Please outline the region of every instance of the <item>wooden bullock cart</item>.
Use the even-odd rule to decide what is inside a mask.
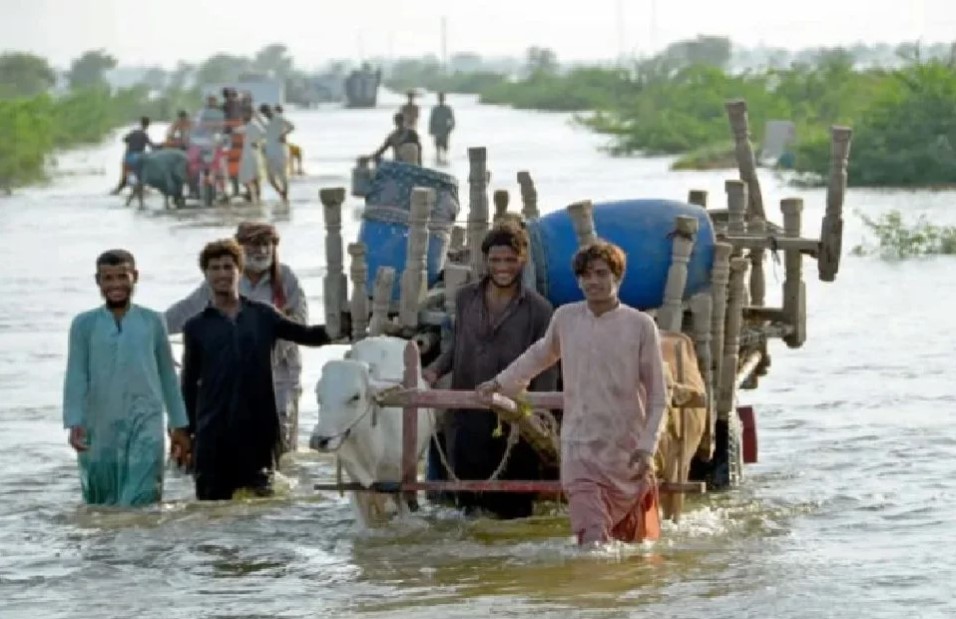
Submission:
[[[662,492],[679,495],[735,486],[740,481],[744,462],[756,461],[756,429],[752,408],[738,406],[739,391],[756,388],[770,366],[768,342],[780,338],[790,349],[802,346],[807,336],[803,256],[816,258],[820,281],[833,282],[840,266],[843,221],[842,217],[851,129],[837,126],[831,128],[831,161],[825,211],[818,239],[802,236],[802,199],[788,198],[781,200],[782,226],[767,219],[750,138],[746,104],[740,100],[726,103],[740,176],[725,182],[726,208],[709,208],[706,191],[691,190],[687,202],[706,208],[717,238],[708,291],[684,300],[687,266],[699,225],[695,217],[677,216],[662,306],[651,311],[663,333],[685,334],[692,339],[696,366],[706,388],[705,400],[679,403],[675,408],[705,407],[707,424],[689,470],[683,466],[678,479],[660,485]],[[377,270],[371,303],[367,291],[366,247],[358,242],[346,246],[351,260],[349,278],[345,277],[341,228],[344,187],[320,190],[327,228],[326,255],[328,270],[324,283],[326,324],[332,336],[357,341],[369,335],[396,335],[408,339],[404,388],[387,396],[382,404],[404,408],[404,457],[402,481],[378,483],[367,489],[354,484],[318,484],[317,489],[368,490],[379,492],[475,491],[560,493],[557,481],[419,481],[415,456],[417,408],[491,408],[505,418],[516,419],[517,403],[501,396],[481,403],[475,393],[444,390],[417,391],[413,385],[423,357],[433,356],[449,342],[441,327],[454,314],[455,290],[483,273],[481,243],[493,220],[508,216],[509,193],[501,189],[494,194],[495,214],[489,215],[486,149],[479,147],[468,149],[470,165],[467,225],[454,227],[440,285],[427,288],[426,249],[434,191],[423,187],[413,190],[408,221],[407,261],[400,280],[400,300],[392,302],[391,293],[397,273],[389,266]],[[764,264],[770,252],[774,259],[783,252],[784,276],[781,307],[768,307],[765,302],[766,281]],[[596,239],[590,200],[567,206],[580,245]],[[528,171],[517,174],[524,220],[539,218],[537,191]],[[527,396],[532,407],[561,409],[561,393],[532,393]]]

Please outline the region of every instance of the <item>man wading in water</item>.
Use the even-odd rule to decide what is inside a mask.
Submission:
[[[266,223],[241,222],[234,237],[242,247],[245,264],[239,283],[239,294],[253,300],[272,305],[289,319],[301,324],[308,323],[308,308],[305,294],[296,275],[288,265],[279,261],[277,250],[279,235],[274,226]],[[280,438],[278,457],[296,450],[298,436],[298,404],[302,392],[300,379],[302,367],[298,345],[279,339],[274,350],[272,364],[275,381],[276,404],[280,422]],[[187,320],[203,311],[209,304],[214,295],[209,283],[204,281],[186,298],[172,305],[164,314],[170,334],[181,333]]]
[[[173,452],[180,464],[187,464],[191,444],[187,433],[188,421],[177,383],[171,349],[161,315],[155,311],[130,303],[138,276],[133,256],[125,250],[110,250],[96,259],[96,280],[106,305],[78,314],[71,324],[63,409],[64,426],[69,430],[69,444],[77,451],[83,498],[89,505],[140,506],[160,502],[162,494],[164,459],[164,408],[169,416]]]
[[[555,312],[545,335],[494,379],[479,386],[477,392],[487,396],[498,390],[513,397],[543,370],[561,360],[565,407],[561,431],[561,482],[568,499],[571,527],[580,544],[603,543],[613,539],[629,542],[659,538],[659,511],[653,472],[653,456],[656,451],[666,405],[666,389],[658,330],[651,317],[620,302],[618,292],[627,264],[623,250],[612,244],[600,241],[578,250],[571,265],[587,301],[562,306]]]
[[[527,260],[529,244],[527,234],[519,225],[510,222],[497,224],[485,237],[481,247],[488,273],[481,281],[462,287],[457,294],[453,344],[422,375],[432,385],[441,376],[451,371],[451,389],[473,389],[480,383],[492,378],[545,334],[552,314],[552,306],[543,296],[522,285],[521,273]],[[491,411],[453,411],[448,412],[449,419],[445,435],[449,463],[457,478],[465,480],[487,480],[499,465],[506,451],[507,436],[493,436],[498,417]],[[518,518],[531,516],[534,494],[459,492],[456,501],[467,513],[477,508],[485,509],[502,518]],[[523,480],[541,478],[541,466],[535,451],[522,439],[513,449],[500,479]],[[551,391],[556,389],[557,373],[553,370],[544,372],[530,385],[533,391]],[[429,453],[433,464],[438,455]]]
[[[260,495],[271,495],[277,447],[280,436],[280,421],[276,406],[272,365],[272,351],[278,339],[309,346],[321,346],[331,342],[323,325],[305,326],[288,319],[272,306],[240,296],[238,289],[240,275],[244,266],[244,251],[234,239],[226,239],[208,244],[200,254],[200,266],[212,292],[212,301],[201,313],[189,319],[183,329],[185,347],[182,374],[182,388],[191,429],[195,437],[195,477],[197,498],[201,500],[229,500],[238,489],[248,488]]]
[[[413,129],[403,126],[404,116],[400,113],[396,113],[393,118],[395,128],[387,137],[382,146],[369,157],[377,162],[387,149],[391,148],[393,153],[393,160],[421,165],[421,143],[417,132]],[[417,149],[414,158],[408,155],[408,148],[412,144]]]

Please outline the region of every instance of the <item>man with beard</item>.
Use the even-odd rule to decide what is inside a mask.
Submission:
[[[443,375],[451,371],[451,389],[471,389],[495,376],[545,333],[553,311],[550,303],[534,290],[522,285],[521,276],[529,251],[528,237],[524,229],[512,222],[498,223],[486,236],[481,247],[488,274],[478,282],[462,287],[457,296],[453,343],[424,373],[425,380],[433,384]],[[507,438],[494,436],[498,416],[490,411],[455,411],[448,412],[445,442],[450,466],[458,478],[464,480],[485,480],[492,475],[505,454]],[[460,492],[456,502],[469,513],[481,508],[501,518],[519,518],[531,515],[534,494]],[[540,479],[540,463],[534,450],[523,439],[513,449],[500,479]],[[550,391],[556,387],[556,371],[542,373],[531,386],[531,390]]]
[[[164,408],[169,416],[173,454],[184,465],[190,454],[187,416],[177,382],[171,349],[161,315],[155,311],[130,303],[138,275],[133,256],[125,250],[110,250],[97,257],[95,278],[106,305],[79,314],[71,323],[63,409],[64,426],[69,430],[69,443],[77,453],[83,498],[86,503],[129,507],[155,503],[161,500],[164,462]]]
[[[586,301],[564,305],[556,311],[545,335],[496,377],[478,386],[478,393],[488,396],[497,390],[513,396],[538,374],[561,360],[565,402],[561,435],[561,482],[568,501],[572,531],[580,544],[604,543],[612,539],[628,542],[656,539],[660,536],[658,503],[653,474],[653,459],[661,432],[666,404],[664,365],[657,327],[649,315],[621,303],[617,295],[627,265],[624,252],[613,244],[600,241],[579,249],[571,264]]]
[[[229,500],[238,489],[247,488],[262,496],[271,494],[272,476],[280,433],[272,366],[272,353],[278,339],[316,347],[331,342],[323,325],[306,326],[288,319],[271,305],[258,302],[240,295],[238,287],[244,264],[244,251],[234,239],[226,239],[208,244],[201,252],[199,262],[212,294],[211,302],[203,311],[188,320],[183,329],[185,347],[182,374],[182,390],[195,442],[195,477],[197,498],[201,500]]]
[[[308,323],[308,309],[306,297],[292,268],[278,260],[277,249],[280,236],[273,225],[256,222],[241,222],[237,228],[235,239],[242,247],[245,266],[239,282],[239,293],[249,299],[272,305],[288,318],[301,324]],[[275,383],[276,406],[279,415],[280,431],[277,458],[296,449],[298,442],[298,404],[302,392],[300,380],[302,366],[298,345],[279,339],[274,350],[272,364]],[[188,319],[202,312],[210,303],[214,295],[209,283],[204,281],[186,298],[172,305],[165,313],[166,322],[170,333],[180,333]]]

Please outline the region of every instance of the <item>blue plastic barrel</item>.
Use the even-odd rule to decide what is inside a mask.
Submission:
[[[379,267],[389,266],[395,269],[396,275],[392,298],[396,301],[400,295],[400,276],[405,267],[408,238],[408,219],[412,189],[416,187],[433,188],[436,192],[436,203],[430,215],[429,235],[427,248],[428,286],[434,285],[444,265],[452,226],[460,210],[457,191],[457,180],[452,176],[415,165],[391,161],[382,161],[376,169],[366,197],[366,205],[359,232],[359,242],[366,244],[369,271],[368,288],[369,296],[374,292],[374,279]]]
[[[627,255],[627,269],[620,290],[620,298],[625,304],[644,310],[660,307],[663,303],[663,294],[672,254],[672,240],[669,236],[675,229],[675,217],[680,215],[697,217],[699,226],[689,263],[685,299],[709,288],[715,240],[710,218],[702,207],[675,201],[651,199],[595,203],[593,212],[596,234],[602,239],[620,246]],[[538,290],[556,307],[585,299],[570,265],[579,246],[569,213],[563,209],[528,222]]]

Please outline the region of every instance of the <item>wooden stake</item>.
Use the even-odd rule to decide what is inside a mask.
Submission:
[[[427,292],[427,249],[429,216],[436,198],[434,189],[416,187],[412,190],[409,221],[409,233],[406,258],[406,265],[401,280],[399,320],[401,327],[417,329],[419,307]]]
[[[351,258],[350,274],[353,285],[350,307],[352,330],[352,342],[358,341],[366,337],[369,319],[369,301],[367,289],[368,267],[366,260],[366,247],[364,243],[350,243],[347,250]]]
[[[795,348],[802,346],[806,339],[806,291],[805,284],[802,278],[802,254],[798,251],[786,250],[784,259],[785,277],[783,288],[783,312],[786,318],[786,322],[793,327],[793,331],[783,338],[788,347]],[[801,233],[803,202],[800,198],[783,199],[780,204],[783,215],[785,234],[790,237],[799,237]]]
[[[690,190],[688,198],[688,203],[700,206],[706,209],[707,203],[708,192],[704,190]]]
[[[730,270],[729,263],[733,247],[727,243],[717,242],[714,247],[714,257],[711,277],[712,293],[712,342],[713,374],[711,389],[715,399],[719,391],[725,335],[725,324]]]
[[[495,207],[495,213],[493,218],[493,222],[497,223],[502,217],[506,215],[510,199],[509,195],[507,190],[498,189],[493,194],[493,199]]]
[[[468,149],[469,165],[470,170],[469,175],[470,192],[469,197],[469,212],[467,224],[468,245],[472,269],[477,277],[484,275],[485,265],[482,259],[481,245],[489,228],[489,220],[487,190],[488,176],[486,164],[487,160],[486,147],[474,147]]]
[[[589,200],[573,203],[566,207],[571,219],[578,241],[580,248],[593,243],[598,240],[595,230],[593,215],[593,203]]]
[[[533,181],[528,171],[519,171],[517,174],[517,181],[520,187],[522,203],[522,214],[526,222],[540,217],[537,202],[537,192]]]
[[[741,180],[745,182],[748,188],[749,202],[746,211],[749,218],[765,219],[762,197],[756,167],[756,161],[750,140],[749,123],[746,103],[743,99],[726,102],[726,107],[735,144],[735,154],[738,165]]]
[[[707,399],[708,420],[697,452],[699,457],[705,461],[709,461],[713,454],[715,443],[715,414],[712,345],[712,313],[713,297],[705,292],[692,297],[690,304],[692,314],[694,341],[698,367],[705,384]]]
[[[834,126],[831,130],[831,164],[827,195],[826,211],[821,227],[820,242],[821,246],[818,258],[818,270],[820,281],[833,282],[839,269],[842,248],[843,221],[842,213],[847,181],[847,169],[852,131],[849,127]]]
[[[393,267],[385,266],[380,266],[377,271],[375,280],[372,307],[372,316],[369,328],[370,336],[382,335],[386,333],[386,326],[389,321],[389,313],[396,271]]]
[[[732,258],[730,264],[730,278],[725,331],[725,338],[718,396],[717,417],[722,420],[727,420],[734,408],[737,365],[739,353],[740,336],[742,325],[742,312],[744,297],[746,293],[745,277],[749,262],[746,258]]]
[[[327,271],[323,284],[326,329],[331,339],[337,339],[342,336],[342,313],[346,310],[347,294],[347,280],[343,268],[343,244],[341,232],[342,224],[342,207],[345,197],[345,188],[320,189],[320,200],[323,206],[326,230],[326,240],[325,244]]]
[[[728,211],[727,230],[727,235],[743,234],[745,230],[747,198],[747,187],[742,181],[736,180],[727,180],[725,183],[725,189],[727,196]],[[740,254],[739,249],[735,247],[735,254]]]
[[[681,332],[683,323],[683,299],[686,286],[689,259],[694,245],[694,237],[698,230],[699,222],[695,217],[687,216],[677,216],[675,220],[675,230],[673,234],[672,249],[672,259],[668,271],[663,297],[663,304],[658,314],[658,325],[663,331]]]

